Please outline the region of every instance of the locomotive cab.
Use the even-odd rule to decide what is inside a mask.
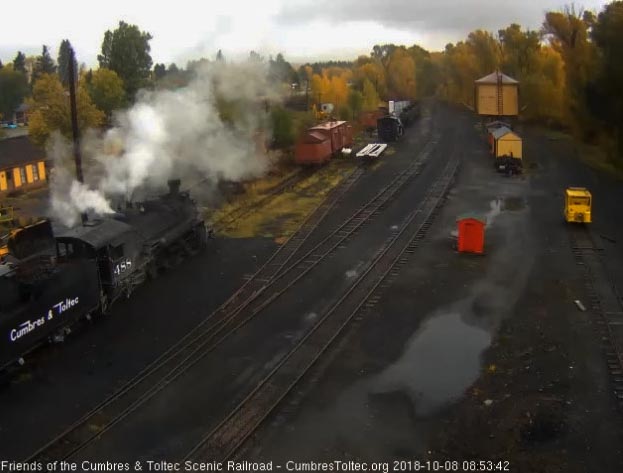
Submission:
[[[113,219],[88,221],[87,224],[70,230],[57,238],[58,259],[70,259],[75,258],[95,260],[103,293],[110,303],[122,293],[129,294],[133,288],[143,280],[137,282],[133,276],[140,267],[140,249],[141,239],[130,225]]]

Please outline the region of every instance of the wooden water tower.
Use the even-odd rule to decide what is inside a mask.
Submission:
[[[518,96],[518,90],[519,82],[499,71],[496,71],[475,81],[475,95],[474,100],[476,113],[482,116],[495,117],[516,117],[519,111]]]

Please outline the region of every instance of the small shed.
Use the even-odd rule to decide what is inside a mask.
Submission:
[[[0,139],[0,195],[6,192],[10,192],[19,189],[44,185],[47,178],[46,159],[45,152],[35,147],[26,135],[15,137]]]
[[[493,139],[493,146],[492,150],[494,157],[498,158],[501,157],[511,157],[517,159],[522,159],[522,142],[521,137],[508,128],[506,127],[501,127],[492,131],[491,135]]]
[[[519,82],[500,71],[496,71],[475,81],[474,95],[475,110],[479,115],[490,116],[517,116],[519,112],[518,93]]]
[[[483,254],[484,250],[484,238],[486,222],[484,218],[471,214],[461,216],[457,219],[458,235],[457,248],[459,252],[465,252],[470,253]]]

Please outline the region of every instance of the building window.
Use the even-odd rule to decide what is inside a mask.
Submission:
[[[26,171],[24,167],[20,167],[19,170],[21,180],[22,184],[26,184],[27,182]]]
[[[33,182],[35,182],[39,180],[39,177],[38,168],[36,164],[32,165],[31,164],[33,178]]]

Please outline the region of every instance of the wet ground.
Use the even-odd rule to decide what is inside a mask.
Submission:
[[[524,176],[509,178],[496,174],[486,154],[486,147],[475,126],[463,142],[464,161],[457,183],[426,239],[374,309],[364,313],[295,392],[291,393],[240,454],[240,458],[284,462],[289,459],[324,460],[437,459],[510,461],[510,471],[532,472],[619,471],[623,470],[623,419],[616,406],[598,336],[587,313],[579,311],[572,301],[586,299],[579,269],[572,258],[567,231],[562,221],[562,190],[571,184],[598,188],[594,212],[604,224],[594,225],[618,239],[621,230],[614,203],[621,187],[576,161],[531,129],[524,135],[528,169]],[[453,249],[456,217],[465,213],[478,214],[487,221],[485,255],[458,255]],[[605,255],[611,266],[621,267],[620,244]],[[608,198],[602,182],[609,183],[612,198]]]
[[[394,202],[327,261],[323,269],[246,326],[174,384],[82,455],[91,459],[169,459],[182,454],[225,415],[312,325],[322,311],[343,293],[387,235],[415,207],[452,153],[461,153],[463,163],[456,182],[428,234],[374,307],[363,311],[240,452],[240,458],[256,460],[358,460],[431,459],[508,461],[512,472],[623,472],[623,421],[613,399],[600,341],[588,313],[579,311],[573,301],[586,299],[581,272],[572,258],[567,230],[562,221],[562,190],[568,185],[588,185],[595,195],[595,232],[605,235],[606,259],[618,282],[623,283],[623,225],[617,214],[623,186],[573,160],[564,143],[552,142],[533,129],[524,132],[527,173],[510,179],[495,173],[473,115],[439,104],[363,177],[327,217],[308,244],[319,241],[412,161],[433,131],[436,146],[430,161]],[[252,273],[275,249],[274,239],[221,239],[200,258],[178,267],[119,306],[111,316],[58,349],[49,350],[7,388],[0,391],[0,457],[19,458],[63,428],[161,353],[234,291],[245,274]],[[457,215],[476,214],[486,221],[485,255],[463,255],[454,251]],[[281,221],[268,227],[273,238],[283,225]]]

